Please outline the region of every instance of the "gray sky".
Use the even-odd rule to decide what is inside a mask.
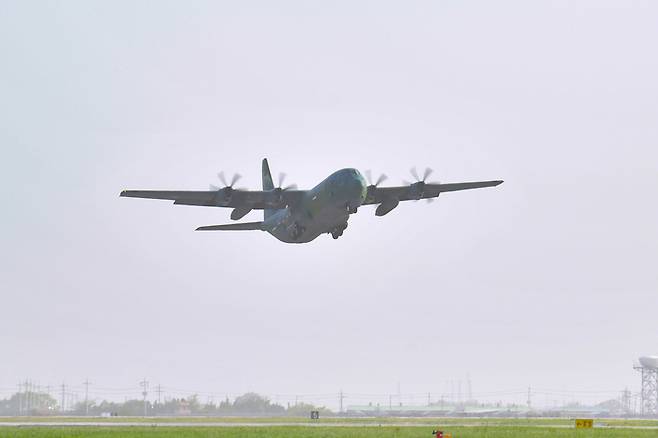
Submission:
[[[649,1],[533,2],[249,2],[51,2],[6,1],[0,2],[0,130],[2,198],[0,388],[14,388],[19,379],[30,377],[44,384],[79,383],[86,377],[104,387],[133,387],[141,377],[170,386],[234,393],[255,390],[265,393],[391,392],[445,391],[447,380],[472,378],[474,393],[524,387],[616,391],[639,385],[630,364],[638,355],[658,352],[657,324],[658,188],[658,4]],[[376,218],[372,207],[360,209],[339,241],[324,236],[307,245],[286,245],[263,233],[193,233],[195,226],[228,222],[229,210],[173,206],[168,202],[118,198],[122,188],[206,189],[220,170],[242,172],[244,186],[260,188],[260,159],[268,156],[273,172],[286,171],[290,181],[308,189],[338,168],[353,167],[388,173],[390,185],[407,178],[410,166],[432,166],[441,182],[504,178],[502,187],[446,195],[433,204],[407,202],[385,218]],[[260,220],[254,212],[244,220]]]

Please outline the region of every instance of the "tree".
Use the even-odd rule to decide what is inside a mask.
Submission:
[[[256,393],[251,392],[242,395],[236,398],[233,404],[232,409],[234,413],[250,415],[259,414],[283,414],[285,410],[282,405],[272,404],[268,399]]]
[[[57,411],[57,401],[47,393],[39,392],[27,391],[13,394],[9,399],[0,400],[0,415],[48,415]]]
[[[310,416],[310,411],[318,411],[321,417],[334,415],[331,411],[325,407],[318,407],[311,404],[303,403],[298,403],[287,408],[286,413],[289,416],[306,417]]]

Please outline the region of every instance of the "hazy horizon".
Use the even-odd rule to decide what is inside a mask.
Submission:
[[[144,376],[154,384],[229,393],[397,393],[441,392],[446,381],[471,378],[473,394],[530,387],[585,391],[639,389],[639,377],[631,365],[638,356],[658,353],[657,308],[658,204],[658,58],[653,55],[658,37],[658,4],[638,1],[520,2],[278,2],[54,2],[8,1],[0,5],[0,96],[3,214],[0,287],[2,291],[0,396],[28,377],[43,384],[80,384],[85,378],[107,388],[137,387]],[[408,168],[431,166],[440,182],[504,179],[496,188],[444,194],[433,204],[408,202],[380,219],[371,207],[360,208],[339,240],[324,235],[307,245],[286,245],[261,232],[194,233],[196,226],[229,222],[229,209],[173,206],[170,202],[118,198],[122,189],[207,189],[220,170],[244,175],[238,186],[260,189],[260,159],[268,157],[273,174],[286,171],[287,181],[308,189],[341,167],[387,173],[389,186],[409,179]],[[252,212],[244,221],[259,220],[261,212]]]

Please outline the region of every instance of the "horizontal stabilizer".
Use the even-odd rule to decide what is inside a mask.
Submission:
[[[250,222],[246,223],[228,224],[216,225],[202,226],[197,228],[196,231],[204,231],[227,230],[262,230],[263,222]]]

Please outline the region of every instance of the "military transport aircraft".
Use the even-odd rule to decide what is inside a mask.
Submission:
[[[122,191],[120,196],[127,197],[173,200],[174,204],[185,205],[234,208],[230,216],[232,220],[239,220],[253,210],[264,210],[264,221],[255,222],[202,226],[196,231],[221,230],[259,230],[268,232],[281,241],[288,243],[303,243],[310,242],[323,233],[330,233],[335,240],[343,234],[350,214],[356,213],[358,208],[363,205],[378,204],[374,214],[381,217],[393,210],[401,201],[425,199],[432,201],[444,192],[496,186],[504,182],[500,180],[443,184],[426,182],[432,170],[427,167],[421,179],[414,167],[410,171],[416,182],[394,187],[378,187],[387,178],[383,174],[373,183],[370,179],[370,172],[366,172],[368,185],[358,170],[351,168],[339,170],[310,190],[298,190],[295,185],[281,187],[286,174],[280,174],[278,187],[274,186],[267,159],[262,160],[262,180],[263,190],[256,191],[233,188],[241,175],[235,174],[229,184],[221,171],[218,176],[224,187],[211,186],[208,191],[168,191],[130,190]]]

